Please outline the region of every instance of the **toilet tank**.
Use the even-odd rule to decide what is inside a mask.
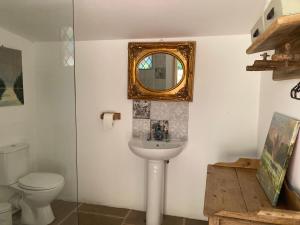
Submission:
[[[24,143],[20,143],[22,144],[17,144],[6,146],[4,146],[0,147],[0,185],[10,185],[15,183],[19,180],[18,179],[28,174],[29,170],[29,145]]]

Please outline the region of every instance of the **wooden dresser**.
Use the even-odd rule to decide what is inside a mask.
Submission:
[[[300,198],[295,192],[291,191],[286,182],[284,185],[277,208],[272,207],[264,192],[256,178],[256,171],[259,164],[259,160],[251,159],[240,159],[234,163],[219,163],[208,166],[207,175],[205,199],[204,211],[204,215],[209,218],[209,225],[268,225],[272,224],[289,225],[300,225]]]

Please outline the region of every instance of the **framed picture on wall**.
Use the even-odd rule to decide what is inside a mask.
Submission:
[[[22,62],[22,51],[13,49],[2,47],[0,49],[0,106],[8,106],[23,105],[24,103],[23,81]]]

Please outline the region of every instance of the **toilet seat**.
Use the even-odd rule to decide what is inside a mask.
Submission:
[[[21,188],[28,190],[38,191],[49,190],[54,189],[63,183],[64,183],[64,179],[61,175],[52,173],[31,173],[23,177],[18,180],[18,186]]]

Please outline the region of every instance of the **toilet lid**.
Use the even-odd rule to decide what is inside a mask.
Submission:
[[[11,209],[11,204],[9,203],[0,203],[0,213],[4,213],[10,211]]]
[[[52,173],[31,173],[19,179],[18,183],[21,188],[32,190],[47,190],[56,188],[58,186],[64,182],[64,178],[61,175]]]

